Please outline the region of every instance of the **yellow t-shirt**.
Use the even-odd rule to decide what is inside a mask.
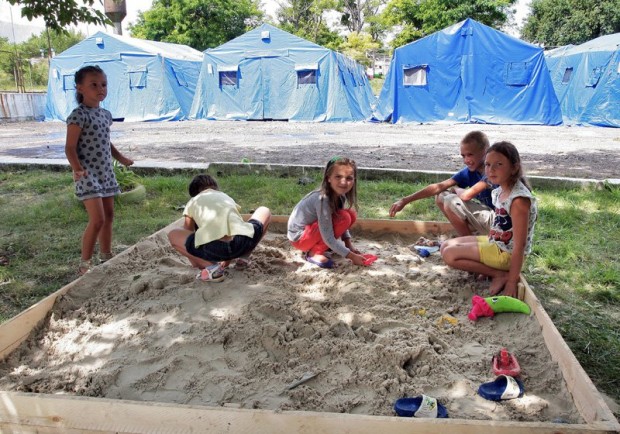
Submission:
[[[239,212],[240,208],[233,199],[224,193],[216,190],[208,189],[203,191],[191,199],[186,205],[183,214],[192,218],[196,223],[198,227],[195,236],[195,248],[226,236],[244,235],[250,237],[254,237],[254,228],[252,224],[245,222]]]

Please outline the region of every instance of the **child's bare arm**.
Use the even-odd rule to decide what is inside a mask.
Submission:
[[[130,166],[134,164],[133,160],[125,156],[112,144],[110,144],[111,146],[111,153],[114,159],[116,159],[120,163],[125,166]]]
[[[77,181],[79,179],[84,176],[87,176],[87,171],[82,167],[77,154],[77,145],[81,132],[81,128],[76,124],[69,124],[67,127],[67,132],[65,149],[65,153],[73,172],[73,179]]]
[[[190,217],[186,215],[185,217],[184,215],[184,229],[194,232],[196,229],[195,221]]]
[[[390,207],[389,213],[390,217],[394,217],[396,213],[400,211],[408,204],[416,200],[430,197],[438,194],[456,185],[456,181],[451,178],[441,182],[428,185],[427,187],[397,201]]]
[[[525,250],[528,227],[530,205],[530,199],[523,197],[519,197],[514,199],[511,205],[510,214],[512,219],[513,231],[513,251],[512,251],[510,268],[508,272],[507,281],[504,290],[504,295],[515,297],[517,296],[517,286],[520,274],[525,258]]]
[[[489,186],[486,181],[480,181],[471,187],[467,189],[457,189],[457,194],[460,199],[464,201],[468,201],[474,198],[479,194],[485,190],[489,188]]]

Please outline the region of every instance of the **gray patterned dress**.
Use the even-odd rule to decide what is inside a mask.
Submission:
[[[87,176],[81,178],[75,182],[75,194],[81,200],[103,197],[109,197],[121,193],[113,169],[113,160],[111,152],[110,129],[112,122],[112,116],[108,110],[101,108],[91,108],[81,104],[67,117],[67,125],[74,124],[81,128],[81,132],[77,146],[77,154],[81,165],[87,172]]]

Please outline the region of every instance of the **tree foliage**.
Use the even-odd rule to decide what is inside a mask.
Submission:
[[[352,32],[356,32],[358,33],[364,31],[369,23],[369,19],[376,16],[381,6],[386,5],[386,0],[339,0],[337,10],[342,13],[341,22],[346,27]]]
[[[263,18],[263,13],[259,8],[258,0],[155,0],[150,10],[139,14],[137,23],[129,28],[132,36],[140,38],[188,45],[200,51],[218,46],[245,33],[252,25],[256,25]]]
[[[380,43],[373,41],[370,34],[366,33],[351,32],[348,36],[346,42],[342,44],[341,49],[347,56],[366,66],[370,66],[372,64],[372,60],[367,54],[376,51],[380,48]]]
[[[72,30],[67,31],[49,31],[49,41],[47,31],[43,31],[37,36],[32,36],[26,41],[20,44],[19,45],[20,50],[25,58],[39,57],[41,54],[41,50],[43,50],[46,57],[47,55],[48,49],[52,49],[55,53],[59,54],[86,38],[83,33]]]
[[[336,0],[290,0],[289,3],[281,4],[276,13],[280,28],[288,32],[308,40],[331,49],[337,50],[343,42],[343,38],[335,31],[330,29],[325,21],[324,14],[328,11],[336,10],[337,4]]]
[[[510,19],[514,12],[512,8],[517,0],[390,0],[382,15],[383,20],[388,24],[402,26],[402,30],[392,43],[395,48],[450,26],[466,19],[471,18],[491,27],[500,28]]]
[[[533,0],[530,5],[531,13],[528,17],[521,36],[528,41],[542,44],[547,47],[551,47],[572,44],[576,45],[601,36],[620,32],[620,0]]]
[[[81,32],[69,31],[49,31],[49,40],[47,30],[43,30],[38,36],[31,36],[28,40],[16,45],[8,43],[7,38],[0,38],[0,73],[6,77],[10,76],[12,80],[2,80],[5,88],[9,82],[12,88],[15,81],[16,68],[19,68],[26,85],[41,87],[47,83],[49,70],[47,58],[50,49],[57,53],[64,51],[85,38]]]
[[[43,18],[47,28],[58,31],[62,31],[67,26],[71,24],[85,23],[101,25],[111,23],[106,17],[103,12],[93,8],[94,0],[8,0],[11,5],[20,5],[22,9],[22,16],[32,20],[35,18]]]

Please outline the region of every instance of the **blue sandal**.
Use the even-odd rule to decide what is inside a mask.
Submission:
[[[308,255],[304,256],[306,261],[318,266],[321,268],[329,269],[334,268],[334,263],[331,258],[330,260],[329,257],[326,262],[322,262],[314,259],[313,257],[308,254]]]

